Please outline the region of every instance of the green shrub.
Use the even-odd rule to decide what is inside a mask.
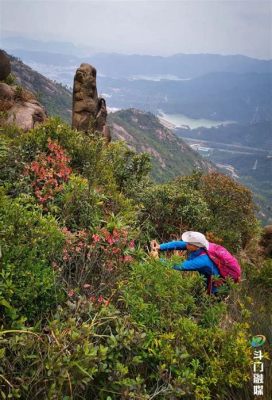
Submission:
[[[0,132],[1,133],[0,140],[0,185],[5,186],[13,190],[18,186],[18,182],[20,175],[23,171],[24,165],[22,161],[21,153],[20,149],[17,144],[14,143],[14,138],[16,138],[18,134],[22,133],[20,129],[13,125],[1,124],[1,120],[0,122],[1,127]]]
[[[60,146],[66,150],[71,158],[71,167],[86,176],[90,182],[95,182],[98,184],[109,183],[112,178],[121,192],[128,185],[132,186],[146,176],[150,169],[149,155],[145,154],[140,155],[131,150],[122,142],[116,142],[105,145],[104,139],[91,132],[87,134],[74,130],[57,118],[51,118],[45,123],[24,134],[17,137],[17,144],[21,146],[21,149],[24,156],[24,161],[29,162],[33,161],[37,153],[46,152],[47,148],[48,139],[58,142]]]
[[[221,329],[221,323],[225,318],[227,310],[224,303],[220,303],[214,298],[205,295],[201,277],[197,274],[191,273],[182,273],[169,269],[169,265],[178,260],[163,261],[149,261],[140,265],[135,264],[128,279],[122,286],[122,300],[126,306],[127,311],[146,333],[146,337],[141,356],[150,371],[146,375],[146,384],[152,386],[160,375],[161,383],[168,382],[166,393],[159,398],[166,399],[175,396],[186,399],[191,395],[193,399],[215,399],[215,394],[220,398],[228,387],[241,387],[249,378],[250,352],[249,337],[246,324],[234,323],[227,328]]]
[[[150,154],[144,153],[139,154],[128,148],[125,142],[113,142],[106,149],[106,154],[105,156],[108,163],[112,166],[114,173],[114,177],[119,191],[130,197],[136,198],[138,199],[140,193],[149,183],[149,175],[151,168]]]
[[[176,320],[182,316],[193,316],[196,311],[198,314],[197,306],[198,298],[204,293],[204,286],[202,283],[202,279],[199,274],[186,274],[186,280],[181,273],[169,269],[170,261],[165,259],[160,262],[152,260],[141,264],[134,265],[129,276],[129,280],[125,281],[123,291],[124,300],[128,307],[131,314],[137,321],[137,322],[155,330],[158,328],[169,330]]]
[[[7,158],[8,154],[8,145],[7,141],[4,137],[0,136],[0,162],[1,164],[4,163]]]
[[[89,187],[87,179],[81,176],[72,174],[68,182],[64,184],[62,192],[56,196],[52,205],[49,210],[57,215],[58,215],[61,220],[63,225],[72,230],[83,229],[89,229],[94,232],[95,227],[99,226],[104,215],[103,211],[104,203],[108,200],[106,196],[93,188]]]
[[[127,197],[133,190],[137,192],[137,188],[143,186],[142,180],[144,180],[148,169],[148,162],[144,155],[139,156],[131,151],[122,143],[113,143],[107,146],[103,139],[93,134],[85,134],[74,130],[57,119],[50,119],[49,121],[24,134],[12,134],[8,130],[4,136],[9,143],[10,151],[6,161],[6,165],[0,173],[0,178],[13,196],[22,193],[31,193],[31,188],[24,175],[26,166],[30,166],[43,155],[48,158],[50,156],[48,148],[49,141],[64,150],[70,160],[69,164],[75,175],[80,175],[87,180],[90,203],[97,202],[93,198],[103,197],[103,219],[107,219],[109,215],[113,214],[117,215],[131,225],[135,225],[137,210],[133,201]],[[128,171],[132,172],[132,177],[128,180]],[[56,206],[62,202],[56,199]],[[83,196],[86,200],[86,190]],[[100,212],[97,208],[93,212]],[[70,210],[76,210],[72,206]],[[71,216],[71,220],[75,217]]]
[[[253,237],[257,235],[258,231],[258,225],[255,213],[255,207],[252,194],[249,189],[225,175],[217,173],[212,173],[207,175],[203,175],[200,181],[200,190],[208,206],[212,216],[209,229],[223,238],[225,244],[232,250],[236,251],[246,246]]]
[[[22,197],[12,200],[6,196],[1,189],[0,194],[0,232],[2,256],[1,263],[0,304],[7,322],[10,318],[15,320],[20,316],[27,317],[30,321],[45,313],[53,306],[55,306],[60,298],[60,290],[56,284],[56,275],[51,265],[54,260],[62,250],[63,240],[63,236],[55,220],[51,216],[44,217],[38,207],[33,204],[33,200],[28,197]]]
[[[264,260],[261,267],[259,268],[254,267],[250,266],[247,267],[247,275],[250,280],[250,283],[252,287],[259,287],[260,290],[269,292],[272,288],[272,259],[268,259]]]
[[[210,221],[210,213],[207,204],[198,191],[179,184],[174,181],[167,184],[151,186],[143,194],[142,200],[143,208],[140,221],[144,226],[147,236],[161,240],[169,240],[170,236],[176,237],[180,236],[186,230],[196,230],[205,231]]]
[[[9,85],[13,85],[16,84],[16,79],[15,75],[14,75],[10,73],[5,79],[4,82]]]
[[[130,320],[129,316],[123,316],[113,307],[104,307],[100,305],[94,308],[93,304],[81,298],[75,307],[80,313],[81,319],[72,311],[66,308],[59,309],[53,320],[48,323],[45,333],[41,331],[23,333],[24,331],[0,333],[0,345],[5,346],[7,352],[0,350],[1,363],[0,370],[1,393],[12,398],[33,399],[43,398],[54,399],[94,399],[107,400],[148,398],[143,378],[138,368],[141,361],[138,356],[145,334]]]
[[[248,378],[248,370],[250,359],[250,351],[244,326],[235,324],[230,330],[224,331],[218,327],[204,328],[198,325],[195,319],[181,315],[169,326],[162,329],[158,322],[156,330],[151,330],[143,323],[138,323],[126,313],[121,313],[112,305],[105,306],[93,303],[82,297],[77,301],[69,304],[70,308],[61,307],[43,331],[8,331],[0,333],[1,358],[0,375],[2,392],[15,398],[81,399],[86,398],[105,400],[132,399],[149,399],[153,396],[161,400],[177,398],[184,399],[209,400],[222,397],[228,387],[241,387]]]

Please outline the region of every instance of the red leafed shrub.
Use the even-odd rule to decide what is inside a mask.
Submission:
[[[87,230],[83,230],[72,232],[65,227],[63,231],[66,239],[63,251],[63,256],[60,265],[63,275],[69,287],[73,287],[77,286],[83,289],[86,295],[90,296],[94,294],[105,292],[112,288],[125,267],[134,260],[133,254],[135,246],[133,241],[128,236],[128,231],[125,229],[113,229],[111,233],[107,228],[99,228],[94,235]]]
[[[29,174],[32,180],[32,185],[35,196],[41,204],[45,205],[49,201],[54,199],[55,195],[63,189],[63,183],[67,182],[72,171],[69,165],[70,158],[66,154],[64,150],[56,141],[52,141],[49,137],[47,147],[49,152],[45,153],[41,153],[37,155],[35,160],[28,165],[25,170],[25,174]]]

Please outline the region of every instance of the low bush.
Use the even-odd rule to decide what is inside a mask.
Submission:
[[[22,197],[12,200],[6,196],[2,189],[0,192],[0,235],[2,256],[0,260],[1,265],[0,298],[0,303],[4,318],[5,325],[26,317],[30,321],[45,314],[50,309],[58,304],[61,298],[62,289],[56,284],[56,274],[52,267],[52,263],[61,253],[64,242],[64,238],[55,219],[49,216],[43,216],[41,210],[27,197]]]
[[[62,229],[65,236],[65,244],[63,250],[63,254],[58,264],[58,268],[62,271],[62,276],[69,285],[75,287],[85,287],[89,288],[88,293],[97,295],[104,293],[110,294],[116,284],[116,280],[122,275],[124,267],[133,261],[135,253],[135,245],[130,233],[125,228],[114,228],[109,230],[105,227],[103,228],[98,228],[94,234],[87,230],[82,230],[74,232],[69,231],[66,227]]]
[[[138,367],[141,362],[137,356],[143,342],[144,333],[130,320],[129,316],[123,316],[111,306],[107,307],[99,303],[95,306],[90,302],[81,300],[75,304],[76,314],[67,308],[60,308],[43,331],[19,331],[15,332],[3,331],[0,335],[0,356],[1,360],[0,371],[0,394],[5,398],[38,399],[97,399],[102,400],[147,398],[145,384]]]
[[[89,229],[90,231],[94,231],[96,227],[100,224],[104,217],[104,208],[108,198],[104,193],[94,188],[89,187],[87,179],[79,175],[72,174],[70,177],[68,182],[63,185],[63,189],[54,199],[54,201],[50,208],[50,211],[58,216],[62,222],[62,224],[71,230],[74,231],[82,229]]]
[[[173,236],[180,237],[183,232],[187,230],[199,230],[205,232],[210,222],[210,215],[208,207],[198,191],[189,188],[183,185],[177,184],[173,182],[166,184],[150,186],[143,194],[141,199],[143,207],[141,213],[140,222],[143,226],[143,230],[148,238],[156,238],[162,241],[167,241]]]
[[[244,186],[229,177],[216,172],[201,176],[199,187],[205,201],[208,205],[211,215],[210,225],[209,229],[219,236],[223,238],[225,244],[231,250],[236,251],[245,247],[254,236],[258,236],[259,226],[255,214],[256,208],[254,204],[252,192]]]

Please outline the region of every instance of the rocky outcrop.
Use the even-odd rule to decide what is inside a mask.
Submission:
[[[14,85],[11,86],[5,83],[0,82],[0,111],[3,111],[5,115],[5,122],[17,125],[19,127],[25,131],[32,129],[36,124],[44,121],[48,117],[44,109],[32,93],[18,86]]]
[[[9,58],[7,54],[2,50],[0,50],[0,80],[4,80],[7,78],[11,71],[11,66]]]
[[[106,103],[103,98],[99,98],[97,93],[96,78],[96,69],[89,64],[83,63],[77,70],[74,78],[73,97],[72,128],[88,133],[89,130],[94,130],[100,132],[105,138],[108,143],[111,139],[109,127],[106,125],[107,115]]]

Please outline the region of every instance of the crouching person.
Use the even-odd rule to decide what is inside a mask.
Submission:
[[[218,287],[225,283],[227,278],[231,278],[235,282],[239,282],[241,277],[241,269],[239,264],[235,257],[233,256],[222,246],[209,242],[203,234],[199,232],[188,231],[182,234],[182,240],[159,244],[155,241],[151,241],[151,248],[153,252],[159,251],[180,250],[188,250],[188,256],[186,261],[179,265],[174,265],[173,269],[181,271],[197,271],[205,277],[207,292],[215,294]]]

